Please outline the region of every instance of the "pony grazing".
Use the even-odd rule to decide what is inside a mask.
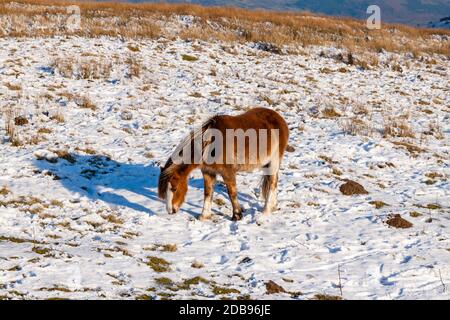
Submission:
[[[178,146],[161,171],[158,184],[158,194],[161,199],[165,200],[168,214],[176,214],[183,202],[188,188],[188,179],[191,172],[196,169],[200,169],[204,179],[204,204],[200,220],[210,219],[213,189],[217,176],[221,175],[226,186],[233,209],[233,221],[242,220],[242,210],[237,198],[236,179],[237,172],[249,172],[261,168],[263,172],[262,189],[262,195],[265,201],[263,214],[269,214],[277,207],[277,193],[278,175],[280,164],[288,142],[289,130],[285,121],[277,112],[264,108],[254,108],[238,116],[217,115],[209,119],[197,130],[192,131],[184,141]]]

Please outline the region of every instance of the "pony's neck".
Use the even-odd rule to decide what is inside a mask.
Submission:
[[[201,165],[198,164],[184,164],[180,166],[179,174],[187,179],[192,171],[196,169]]]

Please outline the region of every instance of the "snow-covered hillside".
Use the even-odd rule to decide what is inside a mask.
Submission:
[[[0,298],[40,298],[121,298],[138,299],[193,298],[312,299],[318,294],[341,295],[345,299],[450,299],[450,237],[449,142],[450,128],[449,61],[444,55],[414,59],[411,55],[378,54],[378,67],[362,68],[351,63],[346,53],[334,48],[317,47],[281,54],[266,52],[261,45],[213,43],[164,39],[127,41],[116,38],[57,37],[53,38],[0,38],[0,107],[2,111],[0,155]],[[255,105],[273,108],[283,115],[291,128],[290,151],[286,154],[280,176],[279,210],[271,217],[260,217],[259,173],[238,176],[239,200],[246,210],[242,222],[231,222],[231,206],[222,183],[216,186],[213,221],[198,222],[203,199],[201,173],[192,176],[186,202],[179,214],[169,217],[157,195],[159,167],[189,130],[215,113],[237,114]],[[360,183],[369,194],[348,196],[341,193],[340,186],[348,179]],[[413,224],[409,229],[394,228],[385,223],[396,213]],[[267,284],[271,280],[286,290],[275,294]]]

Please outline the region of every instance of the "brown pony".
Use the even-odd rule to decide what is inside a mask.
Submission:
[[[214,185],[217,175],[221,175],[226,185],[233,209],[233,221],[242,219],[242,211],[237,199],[236,172],[248,172],[257,169],[263,169],[264,174],[262,182],[262,195],[265,201],[264,214],[269,214],[277,207],[277,187],[280,164],[288,142],[289,130],[285,121],[277,112],[264,108],[254,108],[238,116],[218,115],[211,118],[202,125],[201,129],[194,131],[181,143],[161,170],[158,186],[158,196],[166,202],[168,213],[173,214],[177,212],[184,201],[188,186],[188,177],[193,170],[200,169],[204,179],[204,205],[200,220],[205,220],[211,217],[211,206]]]

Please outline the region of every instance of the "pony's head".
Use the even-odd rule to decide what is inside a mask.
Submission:
[[[190,172],[196,167],[191,164],[195,162],[184,162],[181,164],[175,164],[172,159],[173,155],[182,156],[185,146],[192,148],[191,150],[195,150],[195,141],[198,136],[204,134],[209,127],[216,122],[216,117],[212,117],[204,123],[200,129],[191,132],[178,146],[161,171],[158,184],[158,195],[160,199],[165,200],[168,213],[173,214],[177,212],[183,203],[188,189],[188,177]],[[204,138],[199,140],[204,142]],[[189,161],[193,161],[192,157]],[[203,144],[202,149],[203,151],[204,145]]]
[[[161,199],[166,201],[166,207],[169,214],[173,214],[177,213],[182,204],[183,204],[188,187],[188,176],[182,165],[175,165],[169,160],[163,168],[161,168],[161,173],[159,177],[158,188],[158,195]]]

